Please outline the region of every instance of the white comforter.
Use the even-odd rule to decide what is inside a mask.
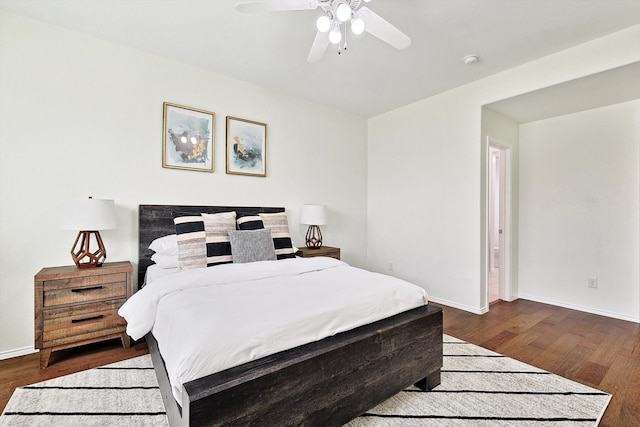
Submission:
[[[159,278],[136,293],[120,308],[119,314],[127,320],[127,334],[138,340],[151,330],[157,340],[168,371],[174,397],[181,404],[182,384],[187,382],[237,365],[367,324],[428,303],[426,293],[422,288],[399,279],[351,267],[345,263],[331,258],[315,257],[258,262],[245,264],[227,264],[209,268],[188,270]]]

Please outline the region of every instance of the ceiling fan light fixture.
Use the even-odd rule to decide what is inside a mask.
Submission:
[[[321,32],[322,33],[328,32],[331,26],[331,21],[328,16],[324,15],[322,15],[317,19],[316,24],[317,30]]]
[[[339,44],[342,38],[342,34],[339,28],[335,28],[329,32],[329,41],[333,44]]]
[[[337,5],[336,10],[336,16],[339,21],[344,22],[348,21],[351,17],[352,13],[352,10],[350,6],[344,2],[341,2]]]
[[[237,11],[243,13],[255,13],[277,11],[312,10],[319,9],[320,13],[316,15],[316,33],[307,58],[308,62],[317,62],[322,58],[330,44],[337,45],[338,55],[347,50],[347,26],[351,26],[351,32],[357,36],[365,31],[396,49],[405,49],[411,45],[411,38],[372,10],[362,5],[363,1],[367,5],[371,0],[245,0],[236,6]]]
[[[358,35],[363,33],[365,29],[365,21],[360,18],[356,18],[351,21],[351,29],[354,34]]]

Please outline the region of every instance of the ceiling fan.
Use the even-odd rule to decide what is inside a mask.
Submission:
[[[363,2],[367,3],[372,0],[268,0],[242,3],[236,5],[236,10],[243,13],[253,13],[277,11],[304,10],[313,10],[320,7],[324,13],[316,21],[317,32],[307,59],[310,62],[317,62],[322,58],[330,43],[337,45],[339,54],[347,48],[346,41],[346,25],[350,22],[351,30],[354,34],[361,34],[364,30],[397,49],[406,49],[411,43],[411,39],[405,34],[366,6],[360,6]]]

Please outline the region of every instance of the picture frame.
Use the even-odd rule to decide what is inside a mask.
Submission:
[[[167,168],[209,172],[214,172],[215,113],[185,106],[163,102],[163,146],[162,167]]]
[[[259,122],[234,117],[226,116],[226,173],[230,174],[266,177],[267,147],[267,125]]]

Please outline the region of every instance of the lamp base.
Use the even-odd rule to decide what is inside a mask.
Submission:
[[[70,253],[77,267],[82,269],[87,268],[93,268],[102,266],[106,258],[106,250],[100,235],[98,231],[79,231]],[[91,234],[95,234],[95,240],[98,246],[96,250],[92,251],[90,247],[91,239]]]
[[[320,248],[322,245],[322,235],[319,226],[315,225],[310,225],[307,232],[306,237],[306,246],[311,249],[316,248]]]

